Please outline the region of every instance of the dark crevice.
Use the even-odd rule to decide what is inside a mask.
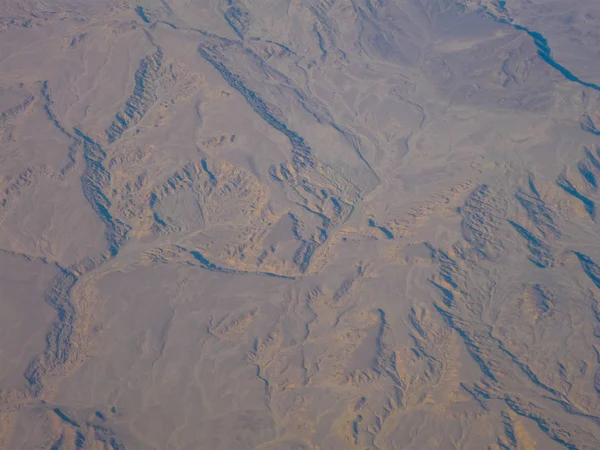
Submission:
[[[543,61],[561,74],[567,80],[597,91],[600,91],[600,85],[582,80],[570,70],[556,61],[552,55],[552,52],[547,39],[540,33],[529,29],[527,27],[514,23],[513,18],[504,19],[494,15],[491,11],[487,10],[487,15],[499,23],[509,25],[516,30],[525,32],[531,37],[538,50],[538,54]],[[504,8],[503,12],[507,12]]]

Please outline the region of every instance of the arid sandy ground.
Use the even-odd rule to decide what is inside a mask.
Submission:
[[[413,450],[435,449],[596,450],[600,448],[600,39],[600,2],[593,0],[0,0],[0,449]]]

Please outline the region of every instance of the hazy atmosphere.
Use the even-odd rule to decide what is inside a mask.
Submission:
[[[0,0],[0,450],[600,450],[600,204],[600,1],[587,0]]]

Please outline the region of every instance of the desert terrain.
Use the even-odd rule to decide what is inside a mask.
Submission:
[[[0,0],[0,450],[454,450],[598,450],[600,441],[600,2],[589,0]]]

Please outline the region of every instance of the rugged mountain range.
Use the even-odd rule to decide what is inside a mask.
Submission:
[[[0,449],[335,450],[600,449],[600,233],[597,210],[600,179],[600,4],[595,0],[259,0],[0,0]]]

